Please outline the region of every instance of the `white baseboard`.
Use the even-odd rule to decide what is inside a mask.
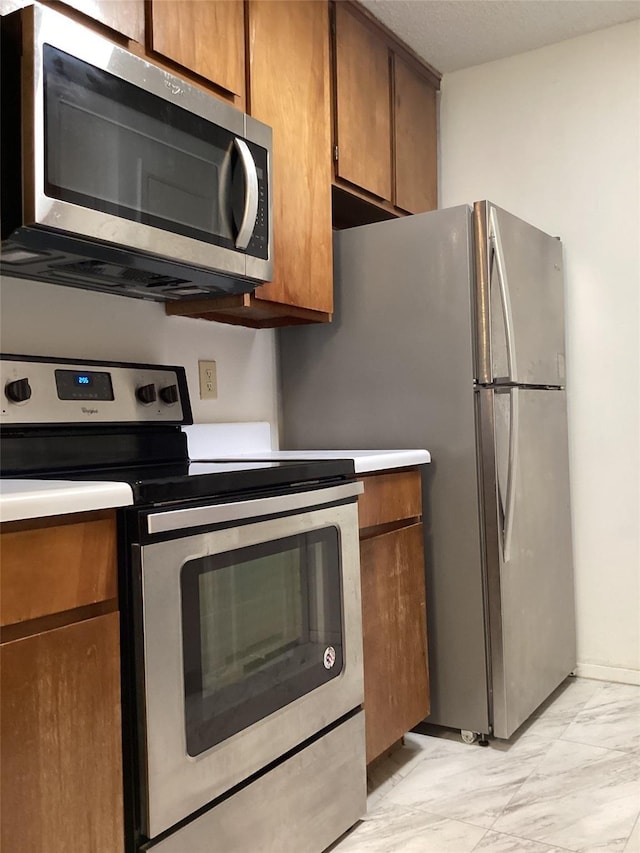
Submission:
[[[636,685],[640,685],[640,671],[636,670],[605,666],[593,664],[578,663],[575,671],[577,676],[599,680]]]

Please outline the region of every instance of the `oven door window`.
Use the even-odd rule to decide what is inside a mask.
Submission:
[[[333,526],[189,561],[182,566],[181,578],[186,737],[188,755],[196,756],[341,674],[343,666],[343,636],[339,530]]]

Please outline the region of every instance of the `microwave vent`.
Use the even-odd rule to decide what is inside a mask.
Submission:
[[[91,260],[83,260],[66,263],[51,264],[50,269],[50,276],[61,282],[75,283],[89,285],[93,283],[109,289],[120,290],[131,295],[147,295],[153,298],[154,291],[162,293],[165,298],[170,298],[171,294],[166,292],[183,286],[189,283],[187,280],[120,265]]]

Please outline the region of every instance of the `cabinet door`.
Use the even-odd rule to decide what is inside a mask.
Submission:
[[[335,4],[336,143],[338,147],[337,176],[386,200],[390,200],[392,191],[392,161],[389,51],[386,42],[377,37],[373,30],[359,19],[340,3]]]
[[[2,626],[25,622],[113,600],[113,608],[117,594],[117,556],[116,523],[114,510],[103,511],[13,522],[2,524],[0,535],[0,556],[2,567],[0,574],[0,622]]]
[[[420,470],[415,467],[402,470],[395,470],[367,475],[362,478],[364,493],[359,497],[358,506],[359,525],[361,532],[366,529],[403,521],[407,524],[419,521],[422,514],[422,491]]]
[[[64,0],[65,4],[70,6],[135,41],[144,43],[144,0]]]
[[[116,853],[123,850],[123,826],[118,613],[109,614],[6,643],[0,649],[1,673],[1,849],[26,853],[68,853],[72,851],[102,851]]]
[[[152,0],[151,12],[150,48],[238,97],[244,104],[245,86],[244,7],[242,0],[179,0]]]
[[[411,213],[417,213],[435,209],[437,205],[437,146],[436,91],[424,78],[399,57],[394,55],[394,97],[396,205]]]
[[[360,548],[362,592],[365,713],[367,763],[372,761],[429,714],[429,682],[428,678],[423,530],[422,524],[415,524],[388,533],[361,540]]]
[[[276,2],[253,0],[249,3],[250,53],[250,103],[252,116],[273,128],[272,192],[274,241],[274,281],[255,290],[255,298],[328,313],[333,311],[332,238],[331,221],[330,104],[328,24],[328,3],[323,0],[282,0]]]

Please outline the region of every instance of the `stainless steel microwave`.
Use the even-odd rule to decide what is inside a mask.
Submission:
[[[1,205],[2,251],[0,266],[2,274],[162,301],[250,291],[272,277],[271,129],[195,86],[138,57],[56,11],[35,5],[2,18],[2,192]]]

